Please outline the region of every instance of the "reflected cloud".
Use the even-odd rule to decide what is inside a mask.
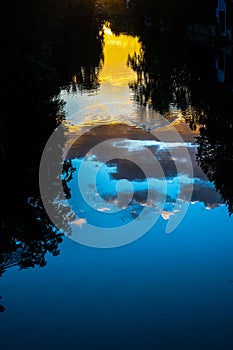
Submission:
[[[162,211],[161,215],[164,220],[169,220],[170,216],[175,214],[172,212]]]
[[[145,147],[151,147],[153,146],[157,148],[157,150],[168,150],[174,148],[179,148],[183,147],[190,148],[197,148],[197,145],[194,144],[190,142],[178,143],[180,142],[164,142],[152,140],[119,140],[121,141],[117,141],[112,145],[115,147],[124,148],[128,150],[129,152],[142,150]]]
[[[75,225],[80,227],[80,228],[84,227],[82,226],[87,223],[87,220],[84,218],[79,218],[81,219],[77,219],[76,221],[71,222],[71,224],[75,224]]]
[[[192,203],[194,204],[202,202],[208,210],[218,207],[222,202],[214,187],[208,180],[197,177],[192,178],[187,174],[177,174],[174,176],[168,176],[164,178],[153,178],[135,177],[135,171],[132,175],[130,168],[127,178],[125,175],[126,168],[122,173],[119,165],[121,160],[115,162],[114,166],[110,163],[102,163],[90,157],[85,160],[87,171],[85,177],[85,198],[88,199],[88,206],[82,197],[77,183],[78,171],[85,158],[76,158],[72,160],[76,170],[69,184],[71,191],[71,198],[69,201],[74,212],[80,217],[81,212],[87,214],[87,219],[81,218],[71,223],[81,227],[88,221],[99,222],[96,212],[103,216],[103,222],[116,228],[122,221],[127,222],[133,217],[137,217],[141,211],[145,208],[149,209],[148,215],[159,212],[164,220],[169,220],[170,217],[176,214],[179,210],[175,209],[175,205],[179,193],[180,202],[185,202],[188,200],[189,186],[193,185],[193,190]],[[91,172],[98,166],[98,176],[94,177],[90,176]],[[125,181],[119,189],[118,185],[121,180]],[[150,183],[149,192],[148,191],[148,182]],[[167,158],[168,163],[172,161]],[[148,192],[150,200],[148,201]]]
[[[111,211],[111,209],[106,207],[103,207],[96,209],[100,212],[104,212]]]

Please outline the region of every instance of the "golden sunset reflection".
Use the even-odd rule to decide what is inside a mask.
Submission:
[[[104,122],[109,125],[114,125],[114,128],[121,132],[119,125],[123,123],[136,126],[139,128],[148,132],[157,129],[159,113],[151,108],[149,108],[151,101],[149,100],[146,107],[136,103],[129,85],[133,84],[137,79],[137,74],[127,63],[129,56],[142,55],[142,46],[139,37],[122,33],[117,35],[112,31],[110,22],[105,22],[101,30],[104,36],[103,55],[104,59],[99,72],[99,88],[92,94],[79,94],[71,96],[65,92],[66,100],[69,101],[69,106],[73,112],[70,118],[66,118],[72,124],[68,126],[69,134],[75,134],[79,130],[83,130],[85,127],[98,125]],[[171,104],[170,108],[163,116],[168,122],[159,128],[158,134],[169,133],[170,127],[175,127],[185,142],[194,142],[195,138],[198,134],[199,130],[191,130],[184,118],[184,111],[182,111],[175,105]],[[199,113],[195,109],[190,107],[185,111],[186,119],[190,116],[190,121],[195,113]],[[71,80],[75,85],[77,82],[77,78],[75,74]],[[77,105],[77,97],[79,102]]]
[[[130,35],[121,34],[117,36],[112,32],[110,26],[107,21],[103,27],[104,37],[104,64],[102,69],[100,73],[100,83],[108,83],[114,86],[128,86],[129,82],[136,79],[136,74],[131,68],[127,66],[128,55],[139,54],[141,47],[138,37],[128,36]]]

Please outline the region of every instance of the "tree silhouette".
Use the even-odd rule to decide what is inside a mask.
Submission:
[[[197,139],[198,147],[197,159],[200,166],[211,182],[213,182],[217,190],[228,207],[229,215],[232,215],[233,211],[233,185],[232,180],[233,158],[232,150],[233,148],[233,124],[231,95],[226,94],[222,90],[222,94],[218,96],[212,104],[208,106],[208,112],[202,120],[202,126],[200,129],[200,135]]]
[[[186,45],[185,41],[172,35],[160,34],[156,31],[146,31],[141,35],[142,49],[139,55],[134,54],[128,58],[128,64],[137,74],[137,80],[130,87],[134,93],[134,97],[137,102],[144,106],[148,106],[163,114],[169,111],[170,106],[172,105],[179,109],[184,110],[190,105],[190,73],[187,64],[187,57],[184,56],[184,45]]]
[[[77,86],[83,89],[92,89],[98,87],[98,69],[101,63],[102,55],[102,38],[99,32],[101,24],[94,15],[95,9],[93,0],[87,0],[84,5],[82,0],[40,0],[19,2],[15,0],[2,0],[1,5],[1,30],[2,36],[0,62],[1,85],[0,89],[1,97],[0,124],[0,155],[2,169],[1,176],[1,183],[5,190],[2,196],[3,207],[0,214],[0,276],[11,266],[17,266],[21,269],[37,266],[42,267],[46,265],[46,257],[49,252],[54,256],[59,255],[59,246],[62,241],[62,232],[58,230],[50,220],[43,206],[40,196],[38,175],[42,152],[49,137],[65,118],[64,109],[64,103],[58,96],[61,87],[70,87],[72,83],[72,76],[77,75]],[[74,170],[66,160],[63,167],[64,176],[62,194],[57,189],[56,177],[62,174],[54,174],[53,191],[54,198],[65,195],[69,198],[69,189],[67,184]],[[54,203],[50,207],[63,230],[69,233],[70,228],[68,224],[71,214],[68,208]],[[66,129],[64,125],[56,149],[56,158],[63,162],[62,157],[63,148],[66,141]],[[0,305],[0,312],[4,312],[4,307]],[[78,76],[82,71],[82,81]]]
[[[200,129],[200,135],[197,139],[198,149],[197,157],[198,163],[211,182],[213,182],[217,190],[226,204],[231,215],[233,211],[232,180],[232,138],[232,73],[233,69],[232,54],[226,55],[225,84],[218,83],[215,63],[222,48],[217,46],[212,48],[188,41],[178,35],[159,33],[155,30],[148,30],[141,34],[142,49],[141,54],[128,57],[128,64],[137,74],[137,80],[130,87],[134,93],[134,99],[140,104],[154,109],[167,117],[171,115],[173,110],[178,110],[192,130]]]

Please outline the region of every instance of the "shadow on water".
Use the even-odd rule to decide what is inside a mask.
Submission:
[[[46,265],[46,255],[49,253],[55,256],[59,254],[59,246],[62,241],[62,233],[57,230],[49,219],[43,207],[40,196],[38,178],[39,166],[42,153],[48,138],[56,127],[64,120],[64,103],[58,96],[61,86],[69,86],[73,80],[73,89],[96,89],[98,85],[98,70],[101,64],[102,54],[102,40],[99,34],[101,23],[95,17],[95,8],[92,0],[86,2],[84,6],[82,1],[74,0],[40,2],[42,1],[25,1],[21,3],[13,0],[1,2],[1,18],[3,37],[1,44],[0,69],[1,77],[1,95],[2,99],[0,115],[0,151],[2,170],[2,183],[5,189],[2,199],[3,207],[1,211],[0,254],[0,276],[10,267],[17,266],[21,269],[38,266],[42,267]],[[63,181],[64,191],[68,197],[69,189],[66,183],[72,176],[72,170],[66,161],[63,168],[65,175]],[[65,141],[65,136],[59,140],[59,146],[56,151],[58,159],[62,159],[62,151]],[[61,217],[61,207],[56,207],[57,214]],[[65,214],[63,225],[65,229],[69,229],[65,222]],[[0,313],[6,309],[0,305]],[[60,193],[54,193],[54,197]]]

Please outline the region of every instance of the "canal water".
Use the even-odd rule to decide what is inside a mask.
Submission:
[[[221,183],[221,170],[225,165],[221,149],[230,150],[230,137],[225,133],[226,145],[223,140],[216,115],[214,127],[208,119],[214,114],[215,102],[207,104],[208,94],[203,97],[202,90],[213,90],[212,82],[220,90],[218,52],[214,56],[200,44],[195,49],[195,55],[182,43],[174,43],[169,34],[147,34],[143,38],[123,31],[115,35],[110,22],[103,25],[103,56],[99,66],[94,68],[96,76],[88,90],[83,82],[85,71],[81,69],[81,75],[73,74],[71,82],[61,87],[58,98],[66,102],[64,107],[65,119],[51,137],[45,148],[40,170],[41,192],[43,203],[51,220],[64,234],[59,247],[60,253],[54,256],[47,253],[45,267],[21,268],[17,265],[7,269],[1,278],[1,302],[7,310],[1,314],[0,327],[2,349],[96,349],[232,349],[233,343],[233,222],[231,216],[231,195],[226,182]],[[46,166],[60,160],[56,152],[58,144],[56,131],[61,128],[64,138],[62,159],[68,167],[60,178],[65,195],[55,201],[57,205],[68,207],[67,221],[59,219],[65,212],[54,213],[50,206],[51,184]],[[203,54],[203,68],[197,59]],[[222,118],[223,128],[227,128],[227,120]],[[147,41],[147,35],[152,43],[150,48]],[[50,176],[55,176],[51,165]]]

